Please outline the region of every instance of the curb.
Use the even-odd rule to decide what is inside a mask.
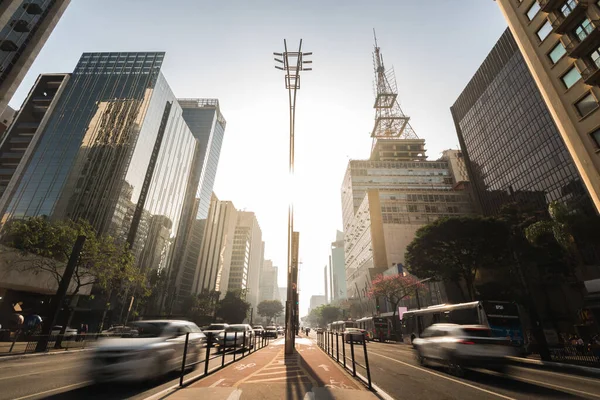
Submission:
[[[85,348],[87,349],[68,350],[62,351],[48,352],[38,353],[20,354],[4,356],[0,356],[0,363],[13,360],[31,358],[39,357],[43,356],[47,356],[66,355],[76,353],[83,352],[91,350],[91,348]]]
[[[545,367],[548,369],[558,370],[572,372],[577,372],[586,374],[590,374],[596,376],[600,376],[600,368],[581,366],[554,362],[535,360],[517,357],[507,357],[513,364],[521,364],[533,367]]]

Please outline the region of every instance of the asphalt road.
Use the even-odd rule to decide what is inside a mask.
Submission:
[[[391,343],[368,342],[367,347],[372,382],[395,399],[453,399],[457,400],[472,399],[600,399],[600,379],[523,367],[511,366],[505,374],[483,369],[468,371],[464,378],[458,378],[447,373],[443,367],[423,367],[418,364],[411,346]],[[355,356],[357,361],[364,365],[363,345],[355,345]],[[350,358],[350,347],[346,344],[346,356]],[[365,376],[365,372],[361,367],[357,367],[357,372]],[[342,361],[341,339],[340,340],[339,356]]]
[[[32,357],[0,362],[0,400],[63,399],[143,399],[179,383],[179,374],[173,373],[156,381],[132,385],[118,384],[93,384],[87,375],[87,364],[91,355],[90,350],[81,352],[57,354]],[[205,364],[199,364],[198,368],[185,376],[186,380],[203,374]],[[220,357],[209,362],[209,370],[222,364]],[[226,363],[233,359],[233,355],[226,355]],[[237,352],[236,359],[241,358],[241,352]]]

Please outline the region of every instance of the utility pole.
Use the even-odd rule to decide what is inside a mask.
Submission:
[[[288,91],[289,105],[289,135],[290,139],[289,150],[289,183],[291,185],[294,174],[294,144],[296,100],[297,90],[300,89],[300,71],[309,71],[313,69],[303,66],[306,64],[312,64],[312,62],[304,58],[313,54],[309,52],[302,53],[302,39],[300,40],[299,47],[297,52],[288,52],[286,40],[284,38],[284,53],[273,53],[275,57],[274,60],[279,64],[274,67],[285,72],[285,86]],[[295,299],[298,296],[293,287],[297,281],[297,262],[295,270],[293,266],[293,250],[292,245],[294,233],[293,228],[293,196],[291,196],[288,211],[287,274],[287,284],[286,315],[285,350],[285,354],[292,354],[294,350],[295,333],[294,329]],[[290,191],[294,188],[289,187]],[[294,271],[296,275],[294,278]]]

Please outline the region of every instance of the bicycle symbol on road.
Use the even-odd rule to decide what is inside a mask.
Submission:
[[[235,368],[237,369],[235,370],[241,371],[247,368],[251,368],[255,366],[257,364],[253,363],[248,363],[250,364],[241,364]]]

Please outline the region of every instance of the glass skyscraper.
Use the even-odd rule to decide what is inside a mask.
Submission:
[[[110,234],[130,244],[141,268],[147,269],[165,268],[170,258],[171,244],[176,236],[183,208],[184,197],[192,165],[196,140],[183,118],[181,108],[160,70],[164,57],[162,52],[141,53],[84,53],[76,67],[42,131],[36,133],[40,138],[21,174],[15,177],[14,189],[5,193],[3,200],[2,221],[30,216],[46,215],[54,219],[84,219],[89,221],[100,234]]]
[[[200,257],[210,205],[226,124],[217,99],[179,99],[178,102],[183,111],[182,115],[196,139],[196,143],[192,165],[192,169],[187,188],[184,211],[180,229],[182,233],[176,245],[177,253],[174,258],[170,280],[171,284],[170,293],[180,299],[192,293],[195,277],[202,263]]]
[[[525,203],[540,209],[546,209],[549,202],[556,200],[572,205],[593,215],[593,206],[575,165],[557,128],[511,32],[507,29],[451,108],[461,146],[472,181],[473,188],[484,215],[495,215],[504,204],[514,202]]]

